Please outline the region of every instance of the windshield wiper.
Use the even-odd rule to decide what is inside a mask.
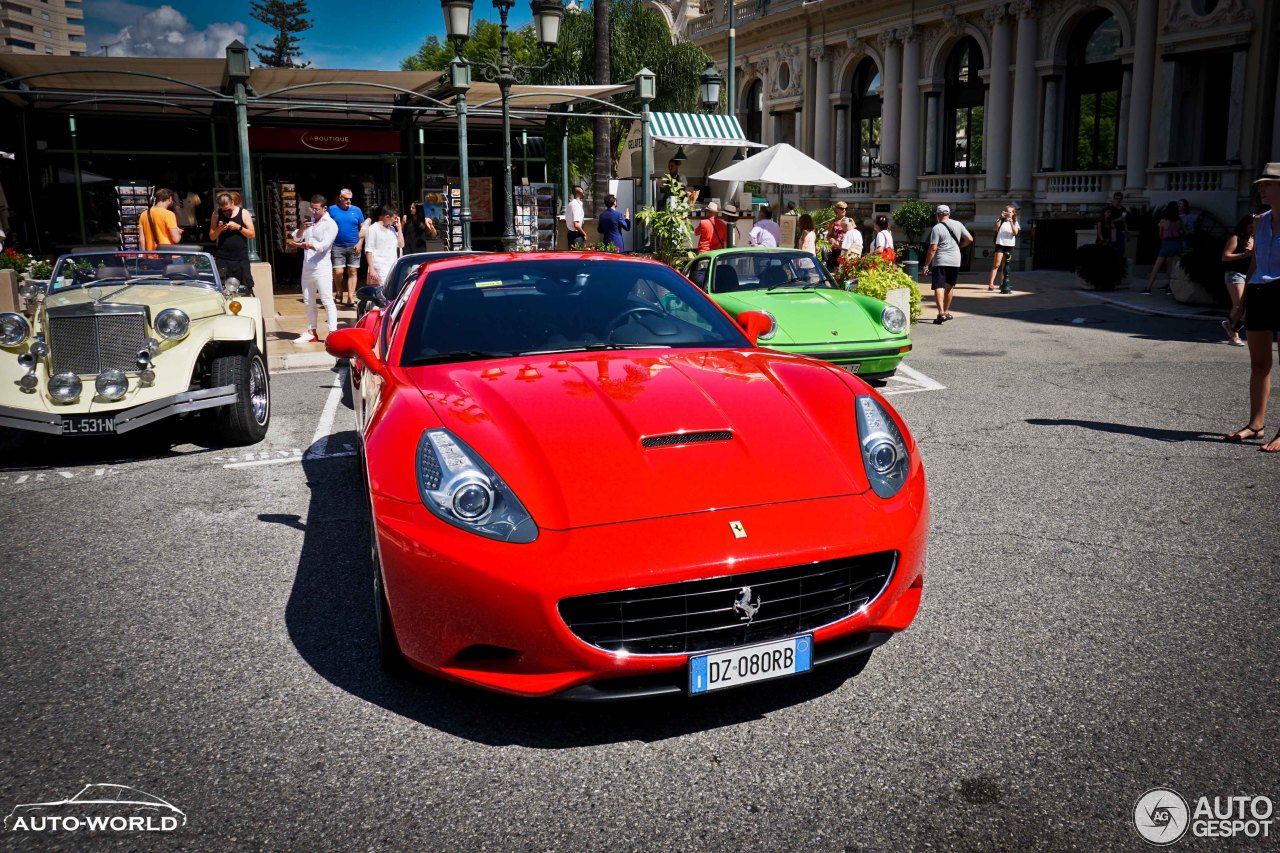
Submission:
[[[666,349],[672,347],[662,344],[622,344],[601,342],[588,344],[575,345],[523,352],[522,355],[537,355],[575,352],[621,350],[650,349]]]
[[[794,278],[779,284],[768,287],[767,292],[782,288],[794,288],[808,290],[816,289],[816,285],[811,282],[802,279]]]
[[[405,366],[418,366],[456,361],[476,360],[511,357],[514,353],[504,352],[492,352],[474,350],[470,351],[456,351],[444,353],[438,353],[419,356],[407,362]]]

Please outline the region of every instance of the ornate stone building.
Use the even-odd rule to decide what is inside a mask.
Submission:
[[[1182,198],[1229,224],[1249,206],[1252,176],[1268,161],[1280,161],[1277,84],[1280,68],[1280,3],[1275,0],[894,0],[773,0],[736,3],[736,110],[749,137],[767,144],[786,140],[850,179],[854,187],[842,193],[864,219],[876,204],[893,206],[909,196],[950,203],[967,220],[985,224],[1007,200],[1022,204],[1022,218],[1063,236],[1090,219],[1114,191],[1123,191],[1131,208]],[[650,0],[677,33],[702,45],[724,70],[728,53],[728,0]]]

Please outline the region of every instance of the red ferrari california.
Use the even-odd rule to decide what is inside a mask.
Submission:
[[[696,695],[802,672],[841,658],[862,658],[913,621],[922,593],[928,518],[925,477],[917,447],[896,411],[862,380],[829,363],[755,347],[769,316],[745,312],[736,324],[689,281],[659,262],[602,254],[548,253],[465,256],[429,263],[391,304],[327,338],[329,353],[349,359],[373,539],[375,601],[383,665],[413,668],[514,695],[605,699],[677,693]]]

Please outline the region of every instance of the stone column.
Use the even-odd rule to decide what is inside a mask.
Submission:
[[[882,72],[881,162],[888,164],[898,162],[899,143],[901,130],[900,119],[901,48],[893,30],[880,33],[879,43],[884,61]],[[898,180],[896,176],[883,175],[880,179],[880,191],[892,193],[898,189]]]
[[[1241,140],[1244,121],[1243,117],[1245,76],[1247,65],[1247,51],[1238,50],[1233,53],[1229,109],[1229,117],[1227,125],[1226,156],[1227,163],[1241,163]]]
[[[769,111],[770,120],[768,124],[768,139],[766,139],[766,144],[771,146],[783,141],[781,121],[782,121],[782,111]]]
[[[1030,197],[1033,186],[1036,134],[1034,129],[1041,126],[1037,113],[1037,72],[1035,66],[1037,51],[1038,8],[1033,0],[1023,0],[1011,6],[1018,17],[1015,71],[1013,94],[1013,112],[1010,166],[1010,194],[1016,197]]]
[[[835,125],[835,153],[834,157],[835,169],[841,176],[848,177],[851,170],[851,166],[849,158],[850,136],[850,117],[849,104],[836,104],[833,106]]]
[[[1126,190],[1135,194],[1144,193],[1146,188],[1149,145],[1155,74],[1158,0],[1138,0],[1134,41],[1133,78],[1129,116],[1121,116],[1121,122],[1127,119],[1129,126],[1125,178]]]
[[[1042,141],[1041,162],[1042,169],[1048,171],[1058,171],[1057,157],[1059,121],[1058,82],[1055,78],[1046,78],[1044,85],[1044,108],[1043,125],[1044,129]]]
[[[925,95],[926,108],[925,113],[925,163],[924,168],[926,174],[938,174],[940,170],[938,155],[939,132],[938,123],[940,104],[940,94],[931,92]]]
[[[1118,123],[1117,134],[1117,168],[1124,168],[1127,161],[1128,131],[1128,122],[1124,119],[1129,113],[1132,83],[1132,66],[1124,66],[1122,73],[1121,95],[1119,109],[1119,115],[1121,119]]]
[[[813,151],[811,156],[829,168],[833,167],[832,148],[831,117],[832,109],[830,101],[831,87],[831,55],[829,50],[825,46],[812,49],[810,55],[816,62],[816,77],[814,89],[814,113],[812,125]]]
[[[920,117],[920,47],[921,27],[913,26],[903,30],[902,87],[901,109],[900,168],[898,188],[902,193],[913,193],[917,191],[921,160]]]
[[[988,9],[984,17],[992,27],[991,70],[989,78],[988,109],[985,115],[984,132],[986,187],[987,191],[1004,192],[1008,187],[1008,179],[1011,123],[1010,70],[1012,43],[1012,29],[1005,3],[998,3]]]
[[[1161,70],[1162,86],[1160,101],[1157,115],[1156,142],[1156,167],[1171,164],[1173,156],[1172,150],[1173,114],[1176,108],[1175,97],[1177,78],[1177,62],[1170,58],[1163,61]]]

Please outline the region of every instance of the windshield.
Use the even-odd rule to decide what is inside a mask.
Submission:
[[[429,270],[415,304],[400,360],[405,366],[520,355],[614,349],[740,347],[751,346],[741,331],[685,279],[664,265],[617,259],[552,259],[513,260]]]
[[[122,283],[143,280],[152,280],[175,284],[220,288],[220,280],[212,257],[206,253],[142,252],[102,252],[68,255],[60,258],[52,276],[50,290],[55,291],[104,283]]]
[[[804,252],[778,252],[750,251],[739,253],[724,254],[716,257],[711,268],[711,292],[717,294],[751,290],[775,290],[787,288],[818,289],[839,289],[826,270],[811,254]]]

